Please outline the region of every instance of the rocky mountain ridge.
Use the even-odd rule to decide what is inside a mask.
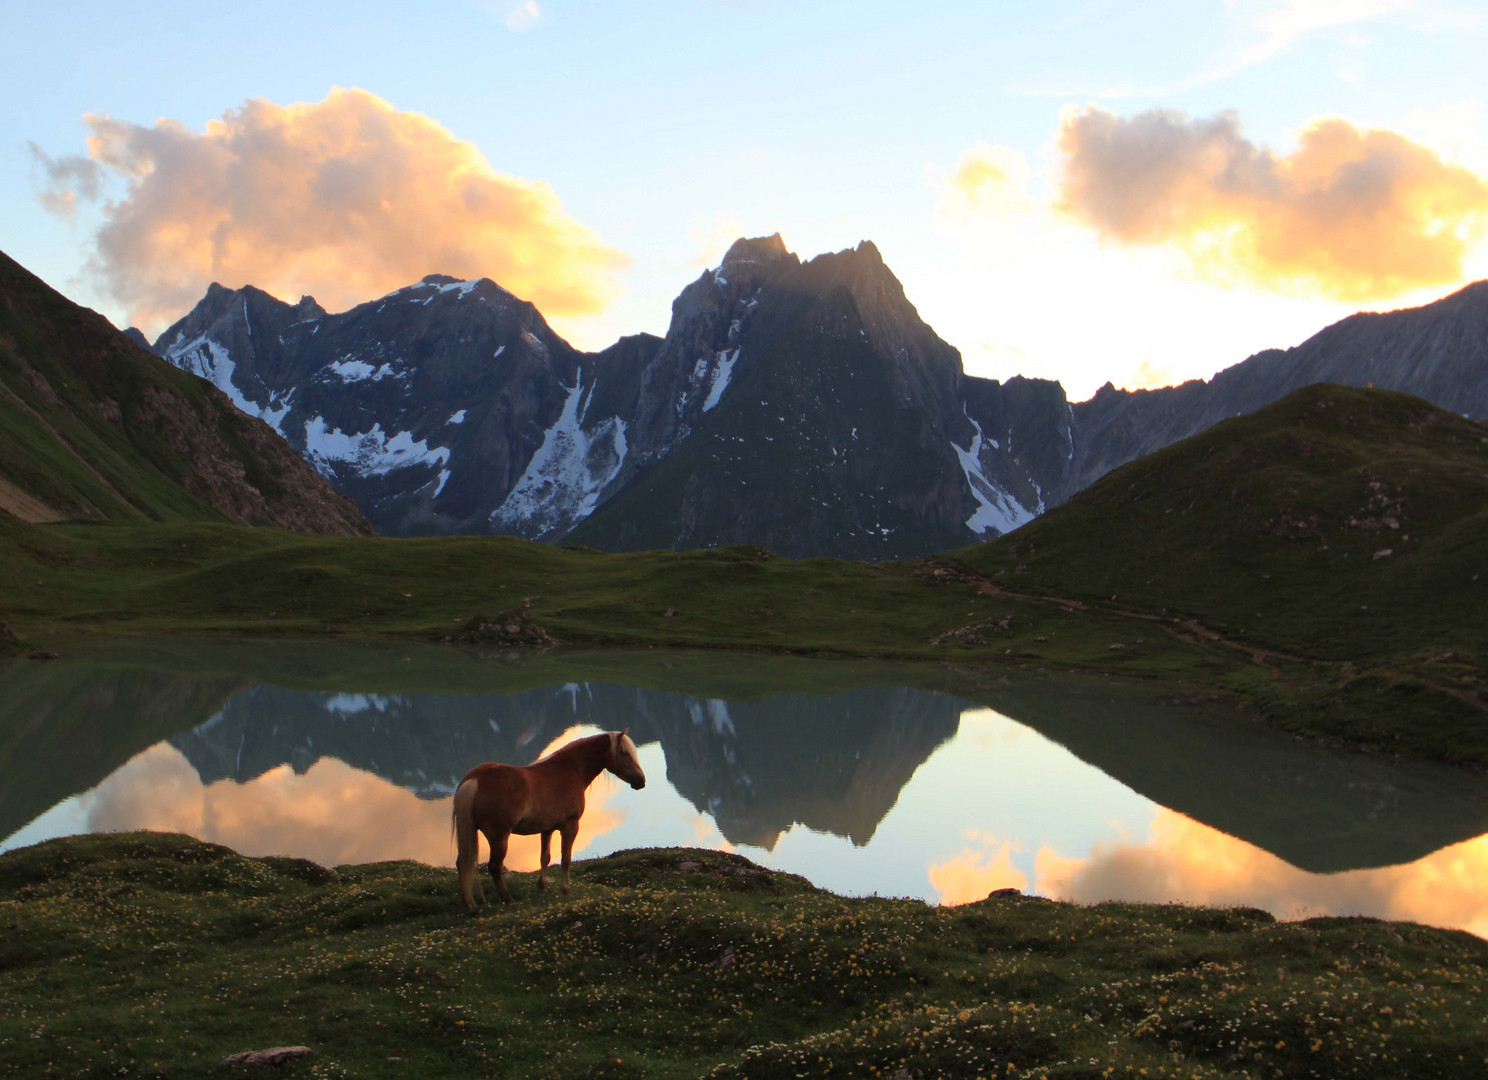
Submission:
[[[325,476],[353,497],[380,533],[499,533],[546,541],[571,540],[615,550],[757,542],[794,557],[823,554],[872,559],[921,554],[1004,532],[1038,513],[1069,457],[1068,412],[1054,385],[1016,379],[1005,385],[964,375],[959,354],[922,322],[873,244],[801,262],[777,236],[736,242],[717,269],[706,271],[679,295],[666,338],[636,334],[595,355],[578,352],[553,333],[537,311],[488,280],[465,282],[437,275],[339,315],[328,315],[308,296],[292,306],[253,288],[212,287],[199,305],[154,342],[156,354],[214,383],[277,430]]]
[[[1404,391],[1472,419],[1488,418],[1488,281],[1480,281],[1429,305],[1383,313],[1358,312],[1324,329],[1294,348],[1265,350],[1217,373],[1211,378],[1153,390],[1123,391],[1106,384],[1091,400],[1072,405],[1077,444],[1076,460],[1053,500],[1060,503],[1116,467],[1181,440],[1227,418],[1254,412],[1305,386],[1320,383]]]
[[[776,236],[741,240],[678,295],[666,337],[635,334],[596,354],[579,352],[551,330],[537,310],[486,279],[468,282],[436,275],[340,314],[328,314],[308,296],[292,306],[253,288],[211,288],[197,307],[154,342],[156,354],[217,384],[246,411],[264,419],[387,534],[496,533],[617,550],[759,544],[787,555],[878,559],[919,555],[1008,533],[1114,468],[1318,380],[1402,389],[1469,415],[1488,415],[1488,282],[1417,310],[1351,316],[1292,350],[1263,352],[1204,381],[1150,391],[1119,391],[1108,385],[1087,402],[1071,403],[1057,382],[1016,377],[1003,382],[966,375],[958,352],[925,324],[872,243],[802,261]]]

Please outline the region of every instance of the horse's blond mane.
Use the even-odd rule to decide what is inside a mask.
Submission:
[[[602,737],[611,736],[616,733],[610,732],[602,732],[597,734],[574,739],[567,743],[545,753],[532,763],[537,764],[549,760],[560,754],[571,750],[581,744],[595,741]]]

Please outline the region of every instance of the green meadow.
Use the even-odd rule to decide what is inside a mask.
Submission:
[[[136,833],[60,840],[0,856],[0,1072],[22,1077],[231,1076],[222,1058],[246,1050],[303,1044],[314,1052],[275,1071],[286,1077],[931,1077],[1430,1077],[1488,1075],[1483,1009],[1488,944],[1468,934],[1365,919],[1316,919],[1279,925],[1265,912],[1109,903],[1083,907],[1009,894],[950,909],[894,898],[841,898],[721,851],[641,850],[576,863],[572,898],[537,895],[531,875],[514,875],[514,904],[463,912],[453,872],[408,862],[329,868],[285,858],[252,859],[180,836]]]

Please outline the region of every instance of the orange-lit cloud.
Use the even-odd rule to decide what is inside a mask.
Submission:
[[[1200,275],[1226,282],[1246,282],[1282,292],[1314,294],[1352,302],[1394,296],[1419,287],[1455,283],[1463,276],[1463,257],[1488,226],[1488,181],[1462,166],[1446,163],[1433,151],[1390,130],[1361,129],[1339,118],[1319,120],[1302,131],[1295,151],[1282,155],[1244,139],[1235,113],[1197,120],[1170,110],[1151,110],[1126,119],[1094,106],[1064,114],[1056,141],[1064,159],[1055,206],[1067,217],[1123,244],[1172,244],[1187,253]]]
[[[1172,385],[1178,381],[1171,366],[1154,361],[1151,357],[1142,357],[1128,378],[1122,383],[1120,388],[1128,390],[1148,389]]]
[[[553,317],[599,312],[618,290],[614,274],[629,261],[566,213],[548,185],[496,172],[477,148],[421,113],[401,111],[366,90],[337,88],[322,101],[282,106],[256,98],[193,133],[174,120],[147,126],[89,114],[88,156],[54,160],[33,149],[48,182],[42,202],[57,213],[70,213],[79,199],[98,198],[101,172],[124,185],[123,197],[105,202],[89,268],[103,288],[131,310],[133,321],[154,331],[185,312],[214,280],[232,288],[251,283],[290,300],[309,292],[330,310],[341,310],[438,271],[466,278],[488,276]]]
[[[945,197],[941,206],[942,211],[973,210],[977,211],[1026,209],[1030,207],[1028,192],[1030,172],[1026,159],[1021,151],[980,141],[963,152],[955,168],[945,179]]]
[[[1028,888],[1028,877],[1011,862],[1014,846],[1011,842],[998,842],[996,838],[973,829],[965,834],[971,846],[964,847],[958,855],[929,867],[928,876],[932,887],[937,891],[937,903],[951,905],[983,900],[992,891],[1004,888],[1016,888],[1022,891]]]
[[[1168,810],[1159,809],[1148,843],[1098,844],[1088,858],[1069,858],[1044,847],[1036,854],[1036,890],[1042,894],[1090,903],[1111,899],[1162,903],[1178,898],[1196,905],[1245,905],[1263,908],[1284,919],[1329,914],[1359,914],[1463,929],[1488,937],[1488,836],[1453,845],[1408,865],[1330,874],[1305,872],[1258,848]]]

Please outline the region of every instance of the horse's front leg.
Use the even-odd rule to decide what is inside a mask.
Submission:
[[[509,837],[508,833],[493,834],[486,833],[490,848],[489,871],[496,885],[499,894],[503,902],[510,903],[512,899],[504,881],[504,859],[507,852]]]
[[[539,876],[537,880],[537,888],[541,891],[545,890],[545,871],[551,861],[551,851],[550,847],[553,830],[547,830],[541,833],[540,850],[540,863]]]
[[[561,827],[561,891],[564,898],[570,895],[570,866],[574,841],[577,835],[579,822],[575,819],[564,823]]]

